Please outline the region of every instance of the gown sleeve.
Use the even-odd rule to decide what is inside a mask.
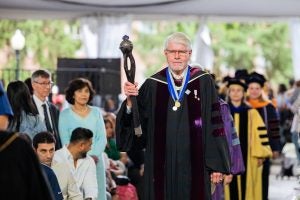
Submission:
[[[220,101],[221,108],[221,112],[224,125],[224,129],[225,131],[229,149],[231,161],[231,168],[230,170],[231,174],[235,175],[243,173],[245,170],[245,168],[239,138],[235,129],[232,116],[231,115],[229,105],[224,102]]]
[[[219,172],[227,174],[231,173],[230,172],[230,155],[225,133],[224,126],[222,119],[220,107],[218,100],[217,92],[215,88],[215,84],[212,79],[209,74],[209,76],[204,77],[200,83],[201,93],[201,108],[202,116],[204,123],[203,128],[204,140],[205,160],[207,169],[211,172]]]
[[[267,111],[267,128],[269,136],[269,140],[272,151],[280,151],[281,147],[280,141],[279,126],[279,117],[276,108],[271,103],[266,106]]]
[[[150,95],[150,81],[146,79],[146,81],[141,87],[139,91],[139,95],[137,97],[137,101],[139,113],[140,121],[142,129],[142,135],[139,137],[134,134],[133,116],[131,112],[128,112],[126,104],[126,100],[122,103],[119,111],[117,115],[116,124],[116,140],[117,146],[120,151],[126,151],[132,150],[132,148],[140,150],[145,148],[148,123],[150,115],[151,104],[150,103],[151,96]]]
[[[267,130],[265,125],[260,115],[257,110],[253,109],[252,109],[250,110],[249,111],[249,122],[250,124],[248,128],[250,129],[249,133],[251,134],[250,139],[251,137],[251,157],[262,158],[272,157],[272,152],[269,141],[269,138],[267,134]]]

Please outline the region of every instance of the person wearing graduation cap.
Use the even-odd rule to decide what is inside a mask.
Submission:
[[[239,137],[245,168],[245,173],[232,176],[225,176],[224,183],[231,183],[225,186],[224,194],[225,200],[237,199],[238,200],[262,200],[262,191],[261,187],[262,181],[262,164],[265,158],[271,157],[272,153],[269,142],[265,125],[261,117],[256,109],[252,109],[245,101],[245,97],[247,86],[243,80],[233,78],[229,80],[227,85],[228,89],[228,102],[236,130]]]
[[[237,69],[235,73],[235,78],[240,80],[244,82],[245,83],[249,75],[247,70],[245,69]]]
[[[262,75],[256,72],[252,72],[249,76],[247,80],[248,88],[248,101],[250,105],[258,111],[264,122],[266,126],[270,145],[273,153],[273,158],[277,158],[279,156],[280,146],[279,122],[278,114],[275,107],[272,103],[266,96],[263,92],[263,88],[266,81],[266,78]],[[270,159],[265,159],[263,166],[262,182],[263,200],[268,199],[268,187],[269,183],[270,165]]]
[[[144,195],[143,200],[180,200],[184,199],[211,200],[211,183],[222,182],[224,174],[230,173],[230,161],[229,152],[221,116],[217,93],[215,86],[210,74],[198,68],[193,68],[188,65],[192,53],[191,42],[185,34],[176,32],[170,35],[165,41],[164,54],[169,65],[146,80],[138,91],[137,85],[129,82],[124,83],[124,90],[127,98],[122,104],[117,117],[116,129],[117,145],[122,152],[134,149],[145,149],[144,188]],[[141,136],[134,135],[134,130],[131,109],[132,104],[130,96],[137,96],[138,109],[143,132]]]

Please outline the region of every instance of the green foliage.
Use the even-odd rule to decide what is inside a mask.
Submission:
[[[268,78],[282,82],[286,82],[292,75],[292,64],[288,25],[284,23],[209,23],[212,40],[212,47],[215,55],[214,74],[220,75],[219,66],[224,66],[235,69],[240,68],[245,68],[252,72],[254,65],[254,59],[258,56],[265,58],[266,68],[266,73]],[[57,57],[74,57],[74,53],[80,48],[81,44],[79,39],[74,38],[74,34],[68,30],[76,30],[79,25],[77,21],[49,20],[26,20],[22,21],[4,20],[0,20],[0,48],[10,45],[10,40],[16,29],[20,29],[23,33],[26,39],[25,49],[21,53],[21,65],[25,55],[30,53],[34,54],[35,61],[45,68],[56,69]],[[184,32],[193,40],[197,32],[199,26],[199,22],[191,21],[182,22],[174,21],[161,21],[157,22],[143,22],[145,29],[139,30],[134,30],[135,39],[134,43],[135,49],[140,55],[142,59],[147,65],[147,69],[146,77],[156,72],[166,64],[165,58],[163,52],[164,39],[170,34],[177,31]],[[15,64],[15,58],[13,53],[9,58],[8,68],[14,68]]]
[[[287,24],[283,23],[256,23],[254,24],[232,23],[230,24],[209,24],[213,40],[213,47],[216,58],[215,61],[215,68],[217,72],[218,67],[224,64],[229,68],[235,68],[233,69],[243,68],[253,71],[255,57],[262,56],[265,60],[267,77],[272,80],[278,82],[286,82],[292,75],[292,65],[290,44],[289,37],[289,30]]]
[[[74,53],[81,47],[81,43],[78,39],[74,39],[72,34],[64,30],[78,27],[79,26],[77,22],[64,21],[60,20],[25,20],[21,21],[5,20],[0,20],[0,48],[2,48],[6,45],[10,46],[10,39],[14,33],[16,29],[20,29],[24,35],[26,39],[25,49],[21,53],[21,65],[25,55],[29,52],[33,53],[37,63],[46,68],[52,69],[56,68],[57,57],[74,57]],[[11,64],[14,63],[14,57],[12,56],[8,66],[15,66]]]
[[[291,51],[289,37],[289,30],[287,24],[276,23],[271,25],[261,25],[260,31],[257,37],[257,43],[262,47],[263,51],[263,55],[267,61],[266,64],[266,72],[269,77],[277,80],[286,82],[292,75],[292,64]]]
[[[212,40],[213,41],[212,45],[216,58],[214,66],[214,70],[217,70],[223,63],[229,68],[243,68],[250,69],[253,67],[252,62],[253,58],[255,55],[255,49],[250,46],[248,41],[252,39],[248,34],[251,29],[249,26],[242,25],[237,23],[233,23],[231,24],[208,24],[211,30]]]
[[[214,73],[220,76],[220,66],[225,66],[228,68],[236,69],[243,68],[248,69],[249,72],[253,71],[255,63],[255,58],[259,56],[265,58],[266,68],[266,74],[269,79],[281,82],[286,82],[292,75],[292,65],[290,44],[289,37],[289,30],[287,24],[283,23],[208,23],[211,32],[212,42],[212,47],[215,55],[214,68]],[[147,76],[148,76],[159,70],[165,63],[165,59],[163,53],[163,44],[166,37],[170,34],[176,31],[185,32],[193,41],[199,25],[197,22],[168,22],[163,21],[159,22],[147,23],[151,31],[145,32],[136,32],[135,35],[137,35],[135,43],[135,47],[145,62],[148,66]]]

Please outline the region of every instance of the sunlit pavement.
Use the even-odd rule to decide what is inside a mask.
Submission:
[[[280,160],[277,161],[273,162],[271,169],[270,179],[269,186],[269,200],[300,200],[300,178],[298,181],[297,177],[291,177],[288,179],[289,178],[284,176],[282,180],[281,177],[276,177],[280,172],[281,169]]]

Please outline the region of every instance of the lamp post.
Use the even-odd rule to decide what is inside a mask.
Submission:
[[[25,44],[25,39],[22,33],[19,29],[17,29],[11,39],[11,45],[12,47],[15,51],[16,57],[16,64],[15,79],[18,80],[19,80],[20,66],[20,50],[22,50],[24,48]]]

